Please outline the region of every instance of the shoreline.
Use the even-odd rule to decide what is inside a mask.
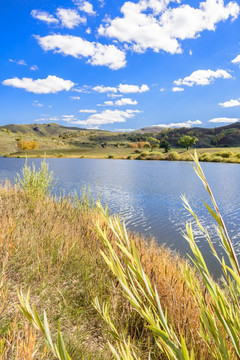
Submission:
[[[54,158],[73,159],[71,158],[80,159],[94,159],[129,160],[158,161],[193,161],[193,158],[192,158],[194,150],[197,150],[199,161],[202,162],[229,163],[240,164],[240,152],[235,152],[224,149],[225,150],[221,149],[210,152],[200,149],[201,150],[196,149],[188,151],[182,152],[173,150],[166,153],[155,151],[139,151],[135,152],[130,155],[126,156],[122,156],[118,154],[114,155],[110,153],[109,155],[103,154],[98,155],[84,154],[79,154],[75,153],[69,154],[59,153],[52,151],[50,151],[54,153],[47,153],[47,149],[45,152],[39,151],[34,153],[31,151],[28,152],[24,151],[20,153],[0,154],[0,157],[5,158],[30,158],[35,159],[40,158]]]

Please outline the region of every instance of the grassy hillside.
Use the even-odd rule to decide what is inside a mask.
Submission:
[[[160,140],[164,138],[169,142],[172,146],[177,147],[179,138],[184,135],[196,136],[198,138],[198,142],[196,144],[196,148],[205,148],[218,146],[223,147],[229,147],[240,146],[240,122],[237,122],[230,125],[212,128],[207,128],[195,127],[190,129],[188,128],[176,128],[162,129],[162,130],[158,127],[153,127],[143,128],[135,132],[140,135],[148,134],[151,132],[156,138]]]
[[[179,139],[184,135],[196,136],[199,141],[192,147],[201,149],[201,153],[210,152],[219,152],[221,148],[235,148],[234,153],[239,153],[240,139],[240,123],[235,123],[227,126],[215,128],[183,128],[175,129],[171,128],[162,130],[157,127],[144,128],[134,132],[128,133],[117,133],[107,131],[83,129],[79,128],[61,126],[54,123],[49,124],[11,125],[0,126],[0,155],[13,156],[34,156],[41,157],[45,155],[53,157],[78,157],[111,158],[133,159],[138,158],[144,147],[149,146],[148,140],[150,136],[160,141],[166,140],[171,145],[172,149],[180,154],[184,152],[178,143]],[[30,143],[34,142],[36,146],[32,148],[25,147],[21,145]],[[152,153],[145,158],[158,159]],[[162,149],[157,149],[158,153],[163,153]],[[166,156],[161,159],[168,159]],[[188,155],[186,151],[184,157]],[[144,155],[139,158],[144,159]]]

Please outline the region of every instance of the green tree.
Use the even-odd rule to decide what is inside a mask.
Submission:
[[[169,143],[167,142],[169,141],[163,140],[162,140],[160,144],[160,148],[164,148],[166,153],[171,149],[171,147]]]
[[[186,135],[182,136],[178,142],[178,144],[183,145],[187,150],[198,141],[198,138],[189,136],[190,135]]]
[[[147,143],[148,141],[151,147],[151,151],[152,150],[157,147],[159,147],[160,142],[161,141],[157,139],[152,137],[148,137],[150,138],[147,138]]]

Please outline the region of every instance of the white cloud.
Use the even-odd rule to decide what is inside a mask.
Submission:
[[[124,111],[118,110],[104,110],[103,112],[94,114],[89,116],[87,120],[78,120],[71,123],[76,124],[77,124],[89,127],[94,125],[97,126],[108,124],[119,123],[125,122],[127,118],[128,119],[132,118],[136,115],[135,114],[141,112],[138,110],[128,110]]]
[[[209,121],[209,122],[214,123],[231,123],[238,122],[239,119],[237,118],[230,118],[224,117],[220,117],[218,118],[214,118],[210,120]]]
[[[74,2],[76,6],[77,5],[79,9],[80,10],[88,14],[89,15],[94,15],[97,13],[93,10],[93,6],[90,2],[82,0],[78,0],[74,1]]]
[[[167,89],[164,88],[160,88],[160,92],[163,92]]]
[[[189,55],[192,55],[193,54],[191,48],[189,51]]]
[[[90,27],[89,26],[86,30],[87,35],[88,34],[91,34],[92,31]]]
[[[34,120],[36,122],[44,121],[45,122],[59,121],[60,119],[60,118],[56,116],[46,115],[42,115],[42,117]]]
[[[199,8],[194,8],[187,4],[171,7],[167,7],[172,0],[139,0],[139,2],[126,1],[121,8],[122,17],[117,17],[113,20],[109,20],[107,24],[101,25],[98,31],[100,35],[117,39],[122,42],[129,43],[133,51],[145,51],[149,48],[156,52],[163,50],[172,54],[182,52],[180,41],[186,39],[192,39],[198,37],[201,32],[205,30],[214,31],[218,22],[227,20],[230,17],[233,21],[238,17],[240,9],[239,5],[235,2],[231,1],[225,6],[223,0],[208,0],[200,2]],[[180,1],[175,1],[175,3],[180,3]]]
[[[112,87],[100,85],[101,86],[95,86],[93,89],[93,90],[98,92],[101,93],[112,92],[116,93],[117,92],[117,88],[116,87]]]
[[[71,96],[71,99],[76,100],[80,100],[80,97],[78,96]]]
[[[24,59],[17,60],[9,59],[9,63],[10,62],[14,63],[18,65],[27,66],[27,64]]]
[[[91,109],[82,109],[78,111],[81,113],[95,113],[98,111]]]
[[[131,132],[136,130],[134,129],[116,129],[113,131],[118,132]]]
[[[236,64],[240,64],[240,55],[239,55],[231,61],[232,63]]]
[[[43,107],[43,104],[39,103],[39,101],[37,100],[35,100],[32,105],[34,106]]]
[[[48,24],[57,24],[59,23],[58,19],[57,19],[52,15],[47,12],[38,10],[32,10],[31,12],[31,16],[34,18],[44,22]]]
[[[130,99],[132,98],[122,98],[122,99],[115,101],[115,105],[119,106],[132,105],[136,105],[139,103],[135,100]]]
[[[121,94],[110,93],[106,95],[109,97],[112,98],[118,98],[124,96]]]
[[[74,115],[62,115],[62,121],[66,122],[71,123],[78,120]]]
[[[77,88],[75,87],[70,90],[76,92],[81,93],[90,93],[91,91],[90,92],[91,87],[87,85],[83,85],[81,88]]]
[[[24,78],[20,79],[16,77],[15,77],[11,79],[7,79],[2,82],[2,84],[8,86],[12,86],[18,88],[24,89],[29,92],[40,94],[56,93],[64,90],[68,91],[74,86],[73,82],[69,80],[65,80],[56,76],[52,76],[50,75],[45,79],[40,79],[34,80],[31,78]]]
[[[34,65],[30,67],[30,70],[34,71],[39,70],[38,66],[36,65]]]
[[[62,26],[67,28],[72,29],[82,23],[84,24],[86,23],[86,19],[85,17],[81,17],[76,10],[72,9],[57,8],[57,15],[58,17],[61,21]]]
[[[203,123],[199,120],[192,121],[188,120],[189,121],[184,122],[165,124],[152,125],[154,126],[152,127],[160,127],[164,128],[181,127],[185,127],[189,128],[193,126],[191,125],[199,125]]]
[[[142,86],[134,85],[124,84],[120,84],[118,87],[119,92],[124,93],[142,93],[150,90],[148,86],[149,85],[143,84]]]
[[[114,105],[113,101],[105,101],[104,104],[104,106],[113,106]]]
[[[90,42],[81,38],[81,37],[66,35],[58,35],[50,35],[43,37],[35,36],[38,42],[43,49],[47,51],[51,50],[56,53],[60,53],[66,55],[70,55],[76,58],[87,57],[90,64],[95,65],[102,65],[107,66],[113,70],[116,70],[125,67],[126,63],[126,53],[120,50],[114,45],[104,45],[100,43],[94,42]]]
[[[223,103],[219,103],[220,106],[227,108],[231,107],[240,106],[240,98],[238,99],[232,99]]]
[[[184,91],[184,88],[178,87],[173,87],[172,90],[172,92],[180,92]]]
[[[183,85],[190,86],[197,85],[201,85],[203,86],[208,85],[214,81],[215,79],[220,78],[227,79],[232,78],[231,73],[230,75],[227,71],[220,69],[219,69],[215,71],[209,69],[207,70],[199,70],[195,71],[190,75],[186,77],[183,79],[179,79],[175,81],[174,82],[175,85],[179,86]]]

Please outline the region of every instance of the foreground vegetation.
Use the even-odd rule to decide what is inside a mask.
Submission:
[[[42,337],[19,312],[17,291],[21,290],[25,294],[31,287],[31,300],[35,303],[40,314],[46,309],[51,329],[57,329],[60,321],[64,341],[72,359],[112,359],[107,342],[110,336],[109,329],[93,305],[93,301],[97,297],[101,303],[106,301],[111,309],[111,317],[119,330],[129,335],[138,348],[142,359],[147,359],[149,344],[152,349],[152,359],[159,359],[153,337],[145,327],[144,322],[124,297],[119,286],[118,280],[112,275],[100,253],[104,248],[96,231],[96,223],[114,243],[114,235],[100,212],[91,199],[85,192],[82,197],[62,197],[58,200],[49,196],[50,177],[47,167],[43,164],[39,172],[30,172],[25,167],[20,177],[22,181],[22,188],[12,186],[8,183],[0,189],[0,249],[1,263],[0,334],[1,338],[0,359],[56,359],[48,349]],[[193,344],[197,354],[200,350],[207,358],[211,358],[198,333],[199,327],[198,311],[192,296],[180,271],[181,267],[185,262],[168,250],[157,246],[154,242],[149,242],[136,235],[131,235],[137,248],[145,270],[151,280],[155,283],[162,298],[163,304],[177,331],[186,335],[189,344]]]
[[[194,240],[191,224],[187,224],[185,236],[190,245],[196,272],[187,262],[164,248],[160,248],[152,241],[147,241],[136,235],[128,234],[124,226],[117,217],[110,217],[108,210],[95,203],[85,191],[82,196],[62,197],[58,200],[50,195],[53,178],[44,161],[39,170],[31,169],[26,165],[18,177],[18,186],[7,185],[0,187],[0,214],[1,218],[0,237],[1,258],[0,319],[0,359],[89,359],[176,359],[186,360],[201,359],[238,359],[240,355],[240,316],[239,307],[240,285],[240,270],[232,245],[212,194],[196,158],[196,170],[213,201],[213,210],[207,205],[208,210],[217,222],[219,237],[228,258],[229,266],[218,256],[208,235],[193,212],[187,200],[183,199],[186,207],[195,219],[200,230],[205,234],[212,251],[222,267],[223,286],[212,279],[205,262]],[[20,291],[20,307],[26,318],[19,312],[17,291]],[[25,295],[31,287],[31,302]],[[61,330],[56,337],[59,322]],[[32,307],[31,303],[36,304],[37,310]],[[40,320],[45,309],[44,320]]]

